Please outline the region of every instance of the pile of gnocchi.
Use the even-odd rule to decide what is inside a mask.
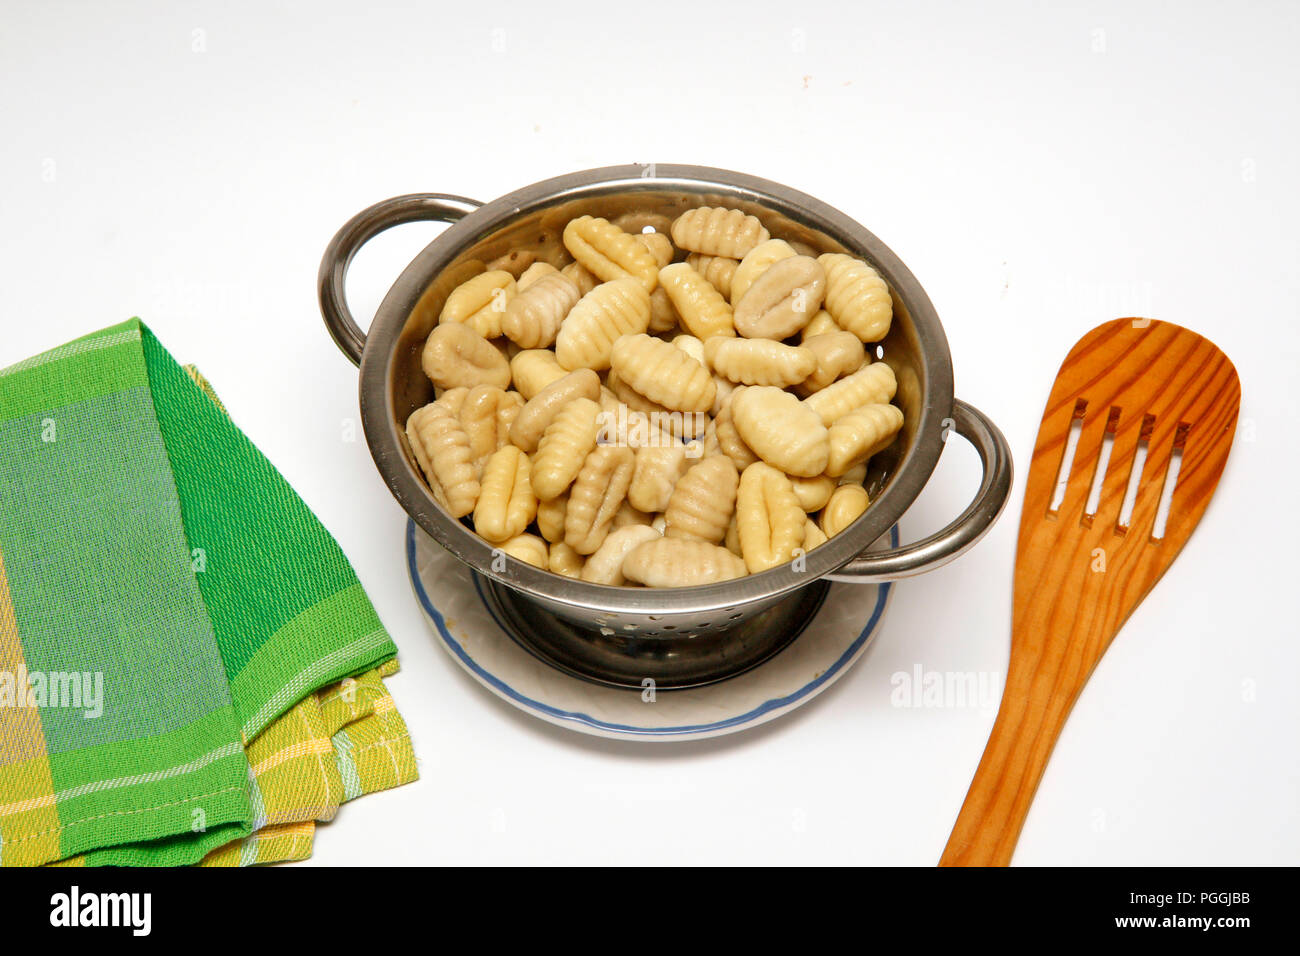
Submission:
[[[435,387],[435,400],[411,414],[405,427],[410,448],[438,503],[502,553],[559,575],[605,585],[680,587],[729,580],[795,561],[853,523],[871,503],[863,484],[869,459],[892,443],[903,425],[894,371],[865,348],[887,335],[892,317],[891,290],[870,264],[846,254],[826,254],[770,235],[758,218],[736,209],[701,207],[655,225],[633,212],[612,221],[585,215],[567,222],[562,237],[571,262],[549,263],[522,249],[503,257],[450,293],[422,352],[422,368]]]

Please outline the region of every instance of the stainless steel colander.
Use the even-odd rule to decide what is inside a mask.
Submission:
[[[528,186],[486,204],[446,194],[411,194],[376,203],[345,224],[325,251],[319,275],[320,303],[327,327],[342,351],[360,367],[360,412],[370,451],[389,489],[419,527],[475,571],[486,601],[513,638],[552,664],[584,678],[624,686],[686,687],[726,679],[767,659],[791,642],[825,599],[829,581],[880,582],[920,574],[956,558],[987,533],[1008,500],[1012,461],[1004,436],[986,416],[954,397],[950,354],[942,326],[922,287],[897,257],[863,226],[813,197],[773,182],[720,169],[671,165],[635,165],[582,171]],[[896,403],[906,415],[903,432],[890,449],[873,459],[866,483],[874,502],[854,524],[800,562],[719,584],[673,589],[614,587],[575,581],[493,553],[493,547],[435,503],[405,442],[404,423],[410,413],[434,398],[420,364],[421,349],[450,291],[504,253],[525,248],[558,266],[567,261],[560,235],[568,220],[586,214],[613,219],[628,213],[663,230],[683,210],[703,205],[736,207],[761,219],[772,235],[805,243],[820,252],[846,252],[871,262],[894,290],[894,321],[880,352],[898,376]],[[904,547],[871,548],[885,537],[929,479],[950,431],[969,439],[981,457],[983,477],[974,501],[946,529]],[[421,220],[453,223],[409,264],[383,300],[367,334],[359,329],[345,305],[344,286],[348,264],[364,242],[394,225]]]

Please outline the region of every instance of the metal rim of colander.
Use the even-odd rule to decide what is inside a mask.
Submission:
[[[479,573],[526,593],[596,614],[712,613],[790,592],[839,569],[889,531],[922,490],[942,454],[944,421],[952,415],[954,392],[951,359],[945,334],[930,299],[902,261],[864,226],[820,200],[780,184],[741,173],[708,167],[655,164],[649,177],[643,165],[608,167],[571,173],[527,186],[474,209],[439,235],[405,268],[382,302],[366,336],[359,383],[362,423],[372,455],[389,489],[407,513],[442,546]],[[405,452],[393,402],[392,380],[395,351],[408,316],[430,282],[466,248],[516,218],[560,202],[640,190],[667,191],[675,190],[717,198],[730,196],[763,205],[793,221],[824,232],[873,265],[907,307],[918,345],[921,412],[913,441],[876,500],[850,527],[803,557],[803,571],[788,564],[727,582],[679,588],[645,588],[599,585],[569,578],[518,561],[494,562],[495,548],[440,508]]]

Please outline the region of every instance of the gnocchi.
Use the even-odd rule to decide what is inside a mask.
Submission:
[[[561,410],[580,397],[598,402],[601,394],[601,384],[598,375],[589,369],[577,369],[548,385],[522,406],[510,428],[509,437],[512,442],[529,455],[535,451],[545,430]]]
[[[739,259],[759,244],[769,239],[770,234],[758,219],[739,210],[716,207],[702,207],[684,212],[673,222],[670,231],[672,241],[677,247],[693,252]]]
[[[631,481],[634,464],[634,453],[629,447],[615,445],[598,445],[588,453],[572,485],[565,513],[564,540],[580,554],[590,554],[597,550],[607,535],[624,500]]]
[[[644,243],[603,218],[584,216],[569,221],[563,232],[563,243],[576,261],[595,276],[606,282],[629,277],[640,283],[648,295],[656,287],[659,267],[654,252]]]
[[[595,447],[599,431],[600,406],[590,399],[578,398],[559,411],[542,434],[536,453],[532,461],[532,483],[534,491],[540,501],[547,501],[565,492],[577,477],[589,452]]]
[[[892,323],[892,292],[877,271],[864,261],[772,235],[759,219],[741,210],[702,206],[672,217],[631,211],[611,221],[588,214],[554,225],[564,250],[512,249],[449,292],[418,357],[434,398],[409,414],[405,429],[412,459],[441,508],[468,524],[500,554],[571,579],[613,586],[684,587],[724,581],[784,565],[848,528],[870,505],[866,466],[904,430],[904,412],[891,403],[899,386],[892,366],[867,354]]]
[[[467,388],[482,384],[494,385],[503,389],[510,384],[510,367],[506,357],[484,337],[466,324],[453,323],[437,325],[429,335],[422,353],[422,368],[433,384],[440,389]]]
[[[709,340],[704,347],[704,356],[714,371],[734,383],[750,385],[787,386],[804,382],[818,367],[818,356],[813,350],[800,346],[791,346],[767,339],[746,339],[717,337]]]
[[[631,525],[611,532],[594,553],[587,557],[580,574],[582,580],[597,584],[622,585],[626,579],[623,570],[624,561],[629,553],[642,544],[662,538],[659,531],[648,525]]]
[[[614,343],[620,336],[647,332],[650,314],[649,294],[636,279],[621,278],[602,283],[581,298],[561,323],[555,342],[556,359],[562,367],[568,370],[583,368],[602,371],[608,368]]]
[[[469,438],[457,417],[435,401],[416,411],[409,417],[406,428],[407,436],[415,457],[439,502],[456,518],[472,512],[479,496],[480,485],[475,472]]]
[[[578,287],[572,280],[557,271],[542,276],[530,284],[509,302],[500,320],[500,331],[512,342],[524,349],[548,348],[554,343],[562,322],[581,297]]]
[[[803,256],[793,256],[777,261],[758,277],[735,306],[734,323],[737,333],[748,338],[785,339],[799,332],[819,310],[826,290],[826,272],[818,260]]]
[[[711,409],[716,393],[716,385],[706,368],[685,350],[646,334],[624,335],[618,339],[611,352],[610,364],[618,379],[649,400],[663,407],[678,411],[703,413]]]
[[[797,255],[796,251],[787,241],[780,239],[769,239],[754,247],[739,261],[731,280],[728,298],[733,305],[737,304],[757,278],[772,265],[779,260]]]
[[[742,557],[748,570],[755,573],[789,562],[803,542],[807,517],[797,498],[790,480],[784,473],[763,462],[757,462],[746,468],[740,480],[737,505],[737,528]]]
[[[740,438],[762,460],[790,475],[812,477],[825,471],[829,455],[828,431],[816,413],[806,407],[796,396],[779,388],[767,386],[751,386],[733,396],[730,406],[735,427]]]
[[[829,454],[826,475],[837,478],[856,465],[864,463],[891,443],[903,424],[903,414],[895,406],[887,404],[869,404],[839,418],[828,430]]]
[[[627,554],[621,570],[627,579],[653,587],[681,587],[720,582],[744,576],[748,572],[745,562],[726,548],[697,539],[660,537],[637,545]]]
[[[845,254],[824,254],[817,259],[826,272],[826,308],[838,326],[851,332],[864,342],[877,342],[888,333],[892,318],[892,296],[886,283],[870,265]]]
[[[564,377],[568,372],[559,364],[554,352],[548,349],[522,350],[509,360],[509,368],[512,381],[517,391],[525,401],[530,400],[550,383]]]
[[[802,341],[802,346],[811,352],[815,363],[812,371],[798,383],[797,391],[806,396],[823,389],[842,377],[860,369],[866,361],[865,349],[861,341],[851,333],[840,329],[812,336]]]
[[[888,403],[898,389],[896,377],[891,366],[883,362],[869,364],[856,372],[810,395],[804,402],[805,406],[814,411],[826,426],[830,426],[841,417],[865,405]]]
[[[700,253],[690,253],[685,261],[703,277],[726,299],[731,300],[732,281],[740,262],[731,258],[707,255]]]
[[[502,270],[491,270],[482,273],[464,282],[450,293],[439,316],[439,324],[466,324],[487,340],[501,335],[501,323],[503,314],[516,294],[516,280],[510,272]]]
[[[659,281],[679,316],[683,327],[692,335],[702,340],[717,336],[735,335],[735,331],[732,307],[719,291],[687,263],[675,263],[660,270]]]
[[[523,533],[536,517],[537,501],[531,489],[529,457],[516,446],[506,444],[489,458],[483,470],[480,493],[473,512],[474,527],[481,536],[492,542],[506,541]]]
[[[670,537],[691,537],[717,544],[723,541],[735,507],[739,475],[735,466],[730,459],[722,455],[715,455],[703,459],[691,467],[681,478],[674,489],[664,512],[666,523],[666,535]]]
[[[839,485],[820,514],[819,529],[829,538],[838,534],[854,522],[865,512],[870,503],[869,495],[861,485],[853,484]]]

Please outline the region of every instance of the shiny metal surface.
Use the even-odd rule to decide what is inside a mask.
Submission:
[[[507,585],[479,576],[479,590],[493,615],[516,643],[546,663],[574,676],[606,685],[641,689],[649,685],[662,690],[693,688],[738,675],[768,660],[786,648],[814,618],[824,602],[831,583],[825,579],[785,595],[782,600],[760,612],[719,626],[711,619],[680,625],[671,624],[652,634],[638,628],[590,628],[547,613],[530,596]]]
[[[954,400],[952,432],[971,442],[980,457],[982,468],[981,484],[969,506],[945,528],[915,543],[883,552],[863,553],[826,577],[832,580],[850,582],[892,581],[917,575],[946,564],[967,551],[989,531],[1005,507],[1011,490],[1013,465],[1009,447],[1000,430],[983,414],[965,402]]]
[[[1010,486],[1010,457],[1001,434],[985,417],[965,404],[954,404],[951,361],[944,331],[925,292],[899,259],[863,226],[807,194],[743,174],[701,167],[658,165],[591,169],[528,186],[476,209],[473,200],[437,194],[416,194],[382,202],[353,218],[330,243],[320,270],[321,305],[330,333],[353,361],[360,355],[360,398],[363,426],[375,462],[394,496],[422,529],[480,574],[519,593],[590,636],[611,629],[662,641],[667,656],[693,653],[683,634],[707,621],[715,629],[733,629],[776,605],[793,592],[835,572],[847,580],[888,580],[920,573],[960,555],[985,532],[1004,506]],[[664,230],[683,210],[701,205],[726,205],[756,215],[772,233],[823,252],[847,252],[872,262],[894,291],[894,322],[880,349],[900,383],[895,400],[906,416],[903,431],[892,447],[874,459],[866,481],[874,503],[852,526],[796,563],[724,583],[689,588],[649,589],[602,586],[568,579],[503,556],[435,503],[407,446],[403,426],[408,414],[434,398],[432,386],[420,368],[420,350],[450,291],[506,252],[523,247],[559,267],[569,260],[560,239],[564,224],[586,213]],[[987,472],[976,500],[948,529],[913,546],[862,556],[902,515],[926,483],[942,451],[946,429],[954,425],[979,448]],[[352,322],[341,295],[347,263],[365,239],[400,221],[458,219],[411,262],[383,300],[367,337]]]

